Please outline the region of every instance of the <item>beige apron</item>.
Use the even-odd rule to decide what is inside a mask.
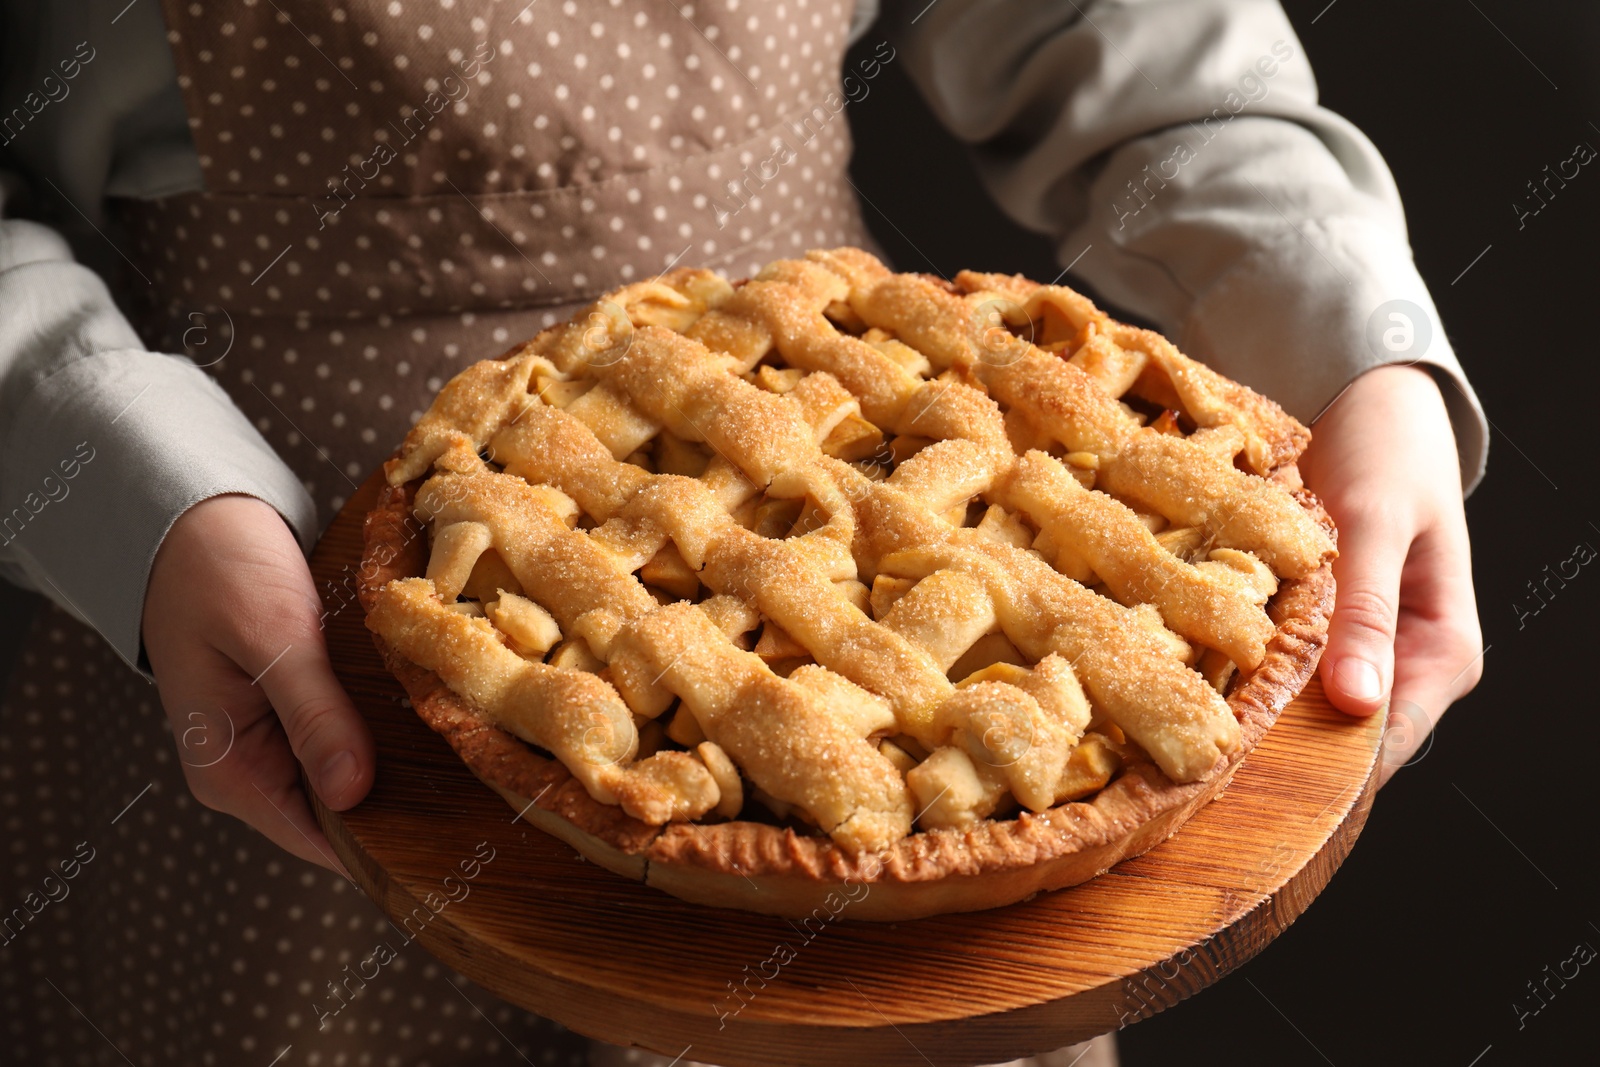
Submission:
[[[770,259],[819,246],[870,243],[844,176],[851,148],[839,87],[850,0],[721,0],[701,6],[667,0],[343,0],[338,4],[165,2],[163,8],[207,191],[113,206],[152,287],[131,294],[146,343],[202,362],[307,485],[324,525],[402,437],[442,382],[476,359],[496,355],[606,290],[683,262],[745,276]],[[0,706],[0,806],[22,893],[85,843],[88,853],[59,903],[50,899],[0,951],[0,993],[14,1062],[236,1064],[582,1063],[583,1040],[505,1004],[409,947],[320,1030],[315,1005],[388,929],[381,914],[341,879],[282,854],[237,821],[205,811],[188,795],[156,692],[63,611],[45,610]]]
[[[673,1],[368,2],[340,9],[306,5],[286,19],[269,3],[224,15],[169,2],[169,31],[208,192],[124,205],[123,217],[159,294],[145,327],[152,341],[176,352],[197,323],[234,331],[232,351],[211,371],[310,487],[323,522],[402,437],[443,379],[563,318],[602,292],[686,262],[745,276],[773,257],[866,238],[844,172],[850,151],[847,119],[832,109],[850,10],[846,0],[732,1],[702,11]],[[196,359],[209,363],[227,338],[217,336]]]

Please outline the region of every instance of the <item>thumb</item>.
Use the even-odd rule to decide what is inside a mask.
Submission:
[[[263,664],[254,675],[281,721],[294,754],[301,763],[319,797],[334,810],[344,810],[359,802],[368,793],[374,777],[375,753],[369,729],[334,675],[320,630],[296,636],[269,664]]]
[[[1328,698],[1338,709],[1353,715],[1369,715],[1382,707],[1389,693],[1394,673],[1394,649],[1401,575],[1410,541],[1401,528],[1380,515],[1348,515],[1340,528],[1340,554],[1334,565],[1337,586],[1336,606],[1330,625],[1329,639],[1320,670]]]

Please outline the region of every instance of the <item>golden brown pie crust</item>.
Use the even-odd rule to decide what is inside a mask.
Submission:
[[[1235,770],[1316,670],[1335,599],[1331,563],[1302,578],[1283,582],[1267,608],[1276,627],[1261,665],[1226,696],[1241,725],[1242,744],[1215,773],[1200,781],[1176,784],[1151,761],[1133,762],[1093,797],[1006,819],[988,819],[967,830],[932,829],[915,832],[880,853],[852,856],[827,838],[755,821],[651,826],[591,797],[565,767],[490,723],[486,716],[430,672],[391,651],[376,633],[374,641],[422,719],[446,739],[467,766],[527,819],[603,867],[696,903],[801,918],[821,909],[862,920],[891,921],[1000,906],[1087,880],[1165,840],[1229,783]],[[386,488],[366,519],[359,591],[365,609],[387,581],[423,574],[427,557],[424,531],[410,513],[420,480]],[[1272,474],[1332,537],[1332,522],[1289,462]],[[1275,455],[1296,455],[1304,441],[1269,441]]]

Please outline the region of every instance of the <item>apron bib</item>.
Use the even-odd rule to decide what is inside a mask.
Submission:
[[[672,0],[407,3],[360,0],[337,7],[253,5],[221,12],[168,0],[166,20],[207,191],[116,205],[152,285],[143,295],[139,326],[153,348],[193,352],[308,484],[324,525],[360,481],[393,450],[442,382],[473,361],[499,354],[611,289],[685,263],[744,277],[771,259],[813,247],[870,242],[845,175],[851,147],[839,79],[851,5],[845,0],[744,1],[691,9]]]

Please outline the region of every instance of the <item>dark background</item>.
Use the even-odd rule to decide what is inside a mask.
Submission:
[[[1596,425],[1596,236],[1600,228],[1600,159],[1589,165],[1520,230],[1511,203],[1582,140],[1600,150],[1600,3],[1580,2],[1285,0],[1319,80],[1324,104],[1355,122],[1383,150],[1404,196],[1415,254],[1450,337],[1493,422],[1489,475],[1467,503],[1487,652],[1484,681],[1444,719],[1430,751],[1382,791],[1354,853],[1310,910],[1259,958],[1190,1001],[1121,1032],[1125,1067],[1172,1063],[1498,1065],[1596,1061],[1593,1014],[1600,1005],[1600,959],[1585,969],[1519,1029],[1514,1001],[1535,1007],[1525,984],[1565,961],[1581,941],[1600,949],[1595,860],[1596,646],[1600,564],[1585,568],[1538,613],[1519,621],[1514,605],[1536,607],[1525,586],[1570,557],[1580,541],[1600,549],[1600,508],[1593,507]],[[853,167],[875,234],[901,270],[972,267],[1054,278],[1060,268],[1046,239],[1011,225],[986,199],[958,145],[932,120],[897,64],[889,64],[864,100],[850,109],[858,147]]]
[[[1121,1034],[1125,1067],[1172,1063],[1496,1065],[1594,1061],[1588,1023],[1600,1002],[1600,960],[1586,968],[1519,1029],[1513,1002],[1532,1004],[1526,986],[1586,942],[1600,950],[1593,795],[1600,740],[1595,697],[1598,567],[1588,567],[1520,627],[1515,605],[1534,606],[1525,586],[1570,557],[1580,541],[1600,548],[1600,510],[1591,505],[1597,401],[1595,234],[1600,232],[1600,160],[1588,167],[1520,231],[1511,205],[1544,168],[1569,157],[1579,140],[1600,149],[1600,7],[1591,0],[1445,0],[1418,5],[1362,0],[1284,0],[1320,80],[1324,103],[1356,122],[1384,151],[1404,195],[1413,245],[1453,343],[1493,422],[1489,476],[1466,505],[1474,536],[1475,578],[1487,644],[1484,681],[1444,719],[1428,754],[1382,791],[1355,852],[1307,914],[1258,958],[1202,994]],[[1045,238],[1016,229],[989,204],[958,147],[931,118],[894,63],[850,111],[858,142],[854,179],[875,206],[865,211],[883,246],[901,269],[972,267],[1054,278],[1059,270]],[[31,600],[0,584],[0,649],[15,650],[31,612]]]

